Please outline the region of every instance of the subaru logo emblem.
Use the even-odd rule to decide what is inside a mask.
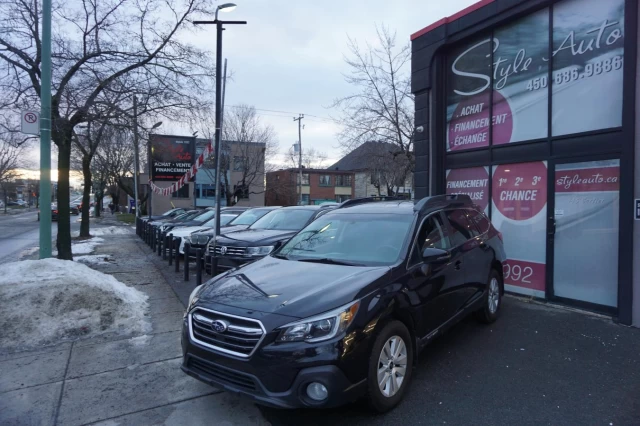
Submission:
[[[227,330],[228,326],[228,325],[225,321],[221,320],[213,320],[211,324],[212,329],[216,332],[221,333],[225,332]]]
[[[227,253],[227,248],[226,246],[222,246],[220,249],[221,254],[224,255]]]

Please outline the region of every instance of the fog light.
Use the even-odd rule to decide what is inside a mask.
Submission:
[[[322,384],[317,382],[312,382],[314,383],[309,384],[307,388],[307,393],[308,397],[315,401],[321,401],[325,400],[328,396],[328,391],[326,387]]]

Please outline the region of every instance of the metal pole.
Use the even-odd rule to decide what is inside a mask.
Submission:
[[[222,34],[223,28],[219,20],[216,23],[217,34],[216,55],[216,98],[215,135],[215,156],[216,160],[215,181],[216,190],[215,195],[215,217],[214,238],[219,235],[220,227],[220,170],[221,132],[222,108],[222,87],[221,83],[222,65]]]
[[[298,118],[294,118],[294,121],[298,121],[299,138],[298,142],[299,160],[299,182],[298,186],[299,190],[299,199],[298,204],[302,206],[302,159],[301,136],[301,121],[304,117],[304,114],[299,114]]]
[[[40,259],[51,257],[52,253],[51,206],[51,24],[52,4],[51,0],[43,0],[42,5],[41,78],[41,84],[40,143],[40,194],[39,255]]]
[[[137,218],[139,215],[139,206],[138,199],[139,201],[138,186],[139,160],[139,147],[138,126],[137,103],[137,98],[135,95],[133,98],[133,107],[134,121],[133,125],[134,131],[134,179],[135,214]]]
[[[189,267],[190,245],[189,243],[185,243],[184,248],[184,281],[189,281]]]

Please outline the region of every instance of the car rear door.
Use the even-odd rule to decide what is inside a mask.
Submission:
[[[465,209],[451,209],[444,212],[448,227],[448,231],[452,246],[451,253],[452,257],[452,261],[457,269],[462,272],[452,286],[450,290],[455,296],[454,308],[453,313],[457,312],[473,295],[477,289],[469,282],[475,277],[477,273],[474,269],[479,265],[475,258],[475,250],[479,247],[479,242],[474,239],[474,235],[477,235],[477,229],[469,222]]]
[[[448,320],[455,311],[457,304],[457,298],[452,290],[461,284],[464,279],[462,269],[456,266],[453,259],[446,261],[425,265],[422,259],[422,253],[425,248],[430,247],[450,251],[451,247],[447,227],[440,213],[436,213],[424,219],[415,238],[408,262],[407,288],[410,303],[413,309],[413,314],[416,319],[418,336],[424,337]]]
[[[471,287],[470,291],[472,296],[478,292],[484,291],[487,285],[489,274],[493,261],[496,257],[492,247],[488,243],[488,232],[490,224],[487,218],[481,213],[473,208],[465,209],[466,216],[472,228],[472,240],[468,242],[470,250],[468,252],[465,260],[467,267],[465,270],[466,280]]]

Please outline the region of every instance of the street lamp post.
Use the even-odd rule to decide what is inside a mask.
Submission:
[[[222,100],[221,97],[222,52],[222,35],[223,27],[226,23],[230,25],[237,24],[246,24],[246,21],[222,21],[217,18],[220,11],[229,12],[235,9],[236,5],[232,3],[227,3],[218,6],[215,13],[215,21],[193,21],[197,25],[203,25],[212,24],[216,25],[217,38],[216,43],[216,94],[215,139],[214,155],[218,165],[220,156],[221,142]],[[215,221],[214,246],[215,244],[215,237],[219,235],[220,231],[220,191],[217,190],[215,196]],[[215,180],[217,188],[219,188],[218,184],[220,177],[220,167],[216,167],[215,174]],[[217,269],[215,263],[212,267],[213,273]]]

